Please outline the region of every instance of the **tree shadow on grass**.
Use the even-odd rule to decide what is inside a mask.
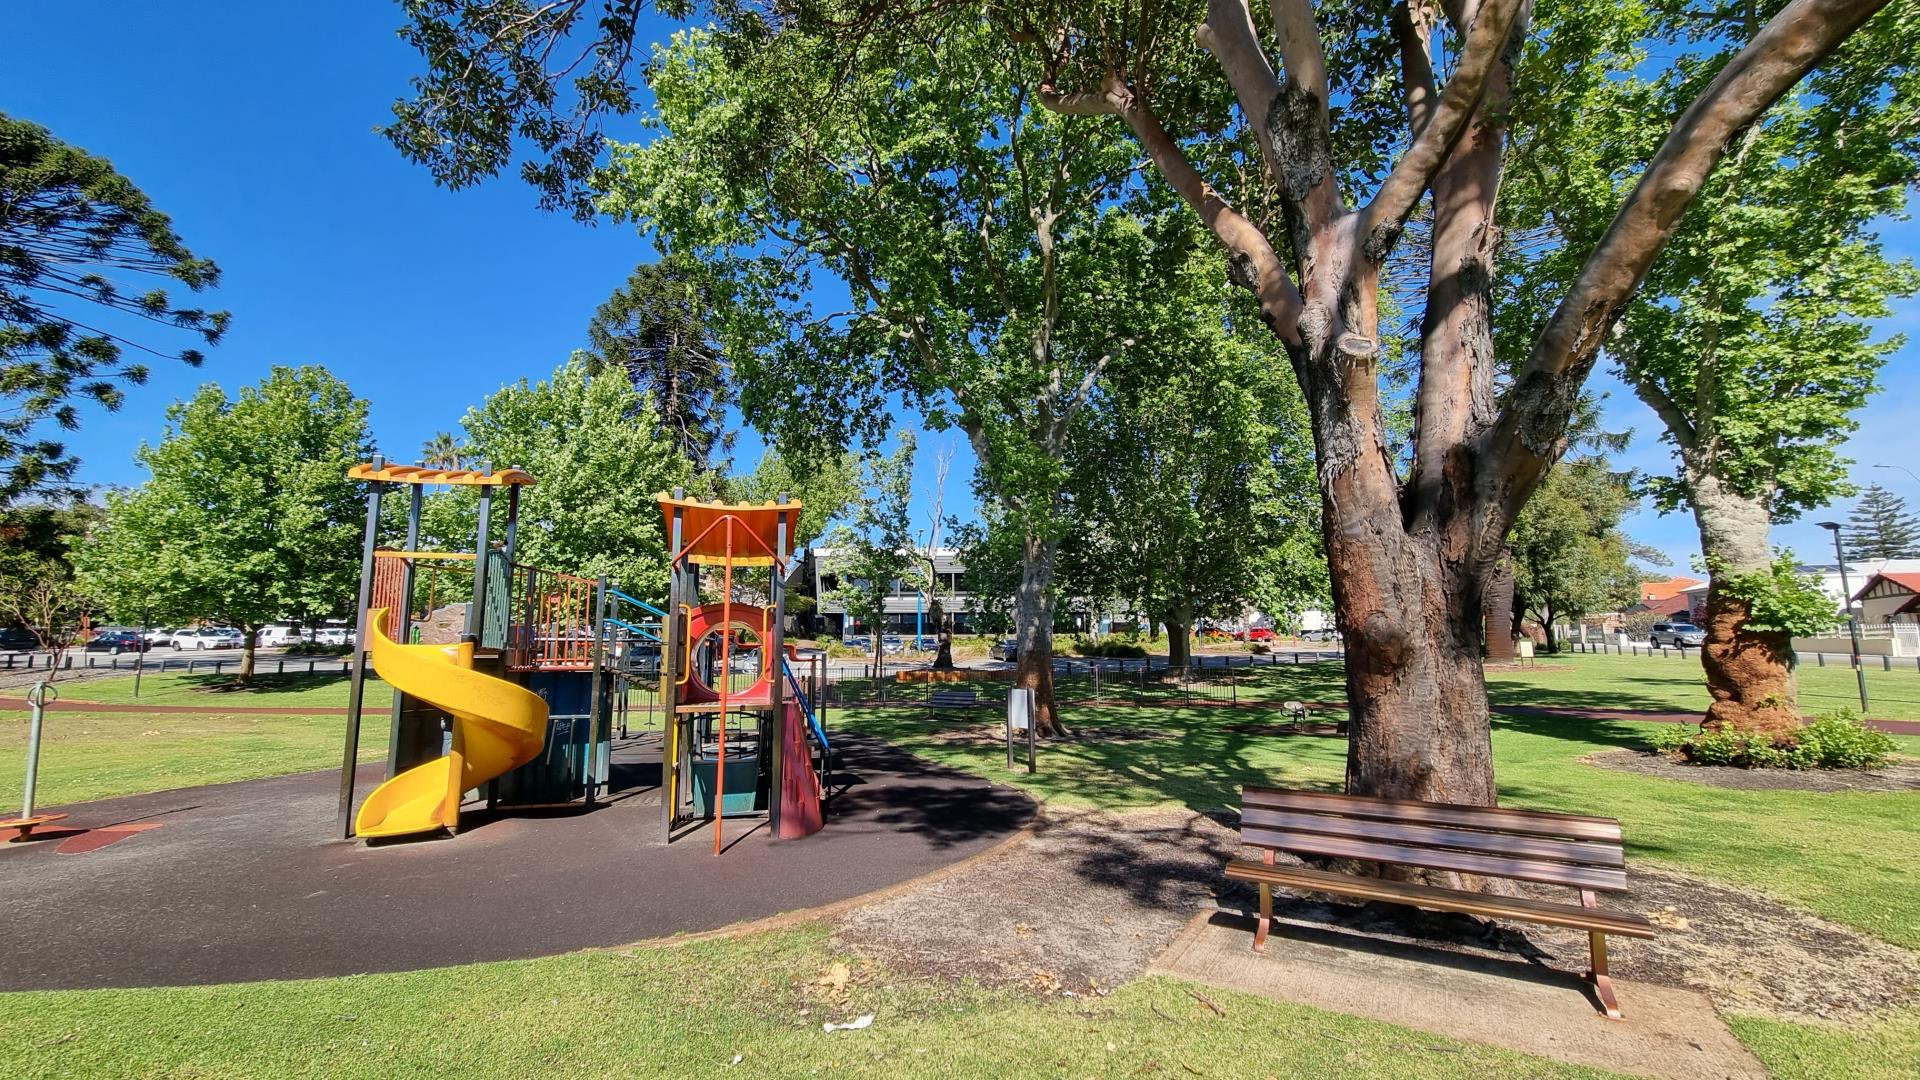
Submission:
[[[267,673],[257,671],[250,681],[241,682],[236,674],[189,674],[175,677],[179,684],[198,692],[221,694],[274,694],[325,688],[346,684],[351,677],[343,673]]]
[[[1552,715],[1546,713],[1505,712],[1494,715],[1492,723],[1495,729],[1568,741],[1639,750],[1653,750],[1651,738],[1645,730],[1630,722],[1616,720]],[[1500,771],[1496,760],[1496,775]]]

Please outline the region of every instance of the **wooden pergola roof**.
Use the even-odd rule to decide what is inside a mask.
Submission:
[[[376,469],[372,463],[361,463],[348,469],[347,478],[352,479],[416,485],[489,486],[529,486],[535,484],[534,478],[523,470],[511,468],[488,472],[468,469],[444,469],[415,465],[390,465]]]

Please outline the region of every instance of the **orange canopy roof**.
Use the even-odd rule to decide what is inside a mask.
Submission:
[[[347,474],[348,479],[371,480],[414,485],[496,486],[531,485],[535,483],[534,478],[523,470],[510,468],[491,472],[463,469],[442,469],[416,465],[390,465],[376,470],[371,463],[361,463],[350,468]]]
[[[695,499],[676,499],[665,493],[656,495],[670,543],[676,509],[681,513],[682,525],[680,544],[686,557],[695,563],[710,564],[727,562],[729,553],[728,538],[731,527],[731,559],[735,566],[765,566],[777,561],[784,567],[792,550],[792,538],[800,519],[802,506],[799,502],[750,504],[705,503]],[[778,529],[780,514],[786,514],[787,536],[784,548],[779,544]]]

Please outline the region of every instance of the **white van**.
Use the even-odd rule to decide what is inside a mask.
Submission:
[[[285,647],[309,639],[309,634],[289,624],[274,624],[261,629],[256,638],[257,646],[265,648]]]

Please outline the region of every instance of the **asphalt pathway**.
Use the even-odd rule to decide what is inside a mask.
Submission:
[[[774,843],[758,822],[728,821],[726,853],[716,857],[705,827],[668,845],[660,840],[658,734],[629,739],[615,750],[615,799],[595,808],[489,813],[470,809],[458,837],[374,846],[335,838],[338,772],[312,773],[120,798],[56,808],[72,814],[65,826],[161,825],[82,855],[60,854],[58,842],[0,846],[0,886],[8,917],[0,948],[0,990],[174,985],[347,975],[539,956],[702,930],[849,898],[922,875],[989,848],[1030,821],[1035,804],[1016,790],[926,762],[879,742],[841,733],[844,787],[830,800],[825,830],[805,839]],[[371,791],[382,770],[363,766],[359,792]]]

